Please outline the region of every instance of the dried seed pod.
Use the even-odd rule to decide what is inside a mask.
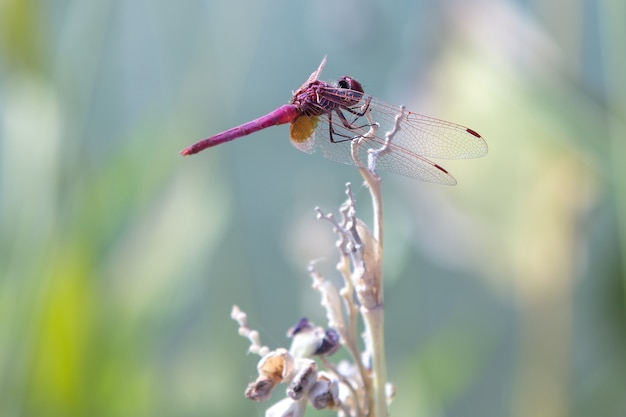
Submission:
[[[340,346],[340,335],[336,330],[332,329],[328,329],[324,332],[324,336],[321,341],[321,342],[316,350],[315,349],[314,355],[323,355],[330,356],[338,350]]]
[[[302,366],[299,366],[293,379],[289,384],[287,391],[287,395],[294,400],[300,400],[309,390],[317,380],[317,365],[315,361],[311,360],[301,361]]]
[[[255,381],[250,383],[246,389],[244,395],[248,398],[254,401],[259,402],[269,399],[273,390],[278,383],[270,378],[265,378],[261,377]]]
[[[340,335],[336,330],[332,329],[325,330],[320,327],[316,327],[307,319],[303,317],[296,325],[289,329],[287,335],[293,338],[293,340],[290,348],[290,352],[294,358],[308,358],[317,355],[330,355],[336,352],[340,346]]]
[[[291,354],[286,349],[280,348],[271,352],[263,357],[258,363],[257,367],[260,377],[262,376],[273,380],[279,383],[286,380],[290,380],[294,370],[294,360]]]
[[[257,366],[259,376],[256,381],[249,384],[245,392],[245,396],[255,401],[265,401],[270,397],[273,390],[278,384],[284,381],[290,380],[294,372],[294,358],[284,349],[278,349],[264,356],[259,362]]]
[[[333,409],[339,404],[339,388],[338,381],[324,373],[320,373],[318,379],[309,392],[308,397],[311,404],[318,410],[327,408],[329,409]]]

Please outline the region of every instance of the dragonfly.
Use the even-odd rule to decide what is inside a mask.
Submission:
[[[181,151],[182,156],[195,154],[206,149],[253,133],[269,127],[290,123],[290,142],[299,150],[310,153],[320,149],[324,157],[338,162],[387,171],[428,182],[455,186],[457,180],[443,167],[429,159],[465,159],[485,156],[489,150],[487,144],[480,134],[468,127],[404,110],[404,106],[393,106],[365,93],[360,82],[349,76],[342,76],[333,84],[318,79],[326,62],[325,56],[321,63],[304,84],[294,92],[290,102],[261,117],[199,141]],[[356,155],[352,150],[353,141],[359,141]]]

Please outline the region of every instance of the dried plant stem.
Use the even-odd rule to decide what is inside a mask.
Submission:
[[[378,252],[382,261],[383,237],[383,213],[381,185],[381,178],[364,167],[359,167],[360,172],[364,179],[370,192],[371,198],[372,198],[374,222],[373,234],[378,243]]]
[[[388,417],[387,402],[385,388],[387,380],[386,373],[386,362],[384,344],[383,320],[384,316],[384,310],[382,305],[375,310],[362,309],[362,316],[364,320],[367,336],[371,345],[372,361],[371,365],[372,373],[371,377],[370,406],[370,416],[383,417]]]
[[[381,181],[377,174],[369,169],[357,163],[359,170],[367,185],[372,199],[374,220],[373,234],[377,247],[374,251],[378,262],[370,262],[368,266],[373,267],[377,270],[368,272],[373,278],[373,284],[370,289],[374,296],[375,303],[361,301],[361,314],[363,318],[366,331],[366,344],[371,348],[371,384],[365,383],[369,390],[369,403],[370,416],[381,417],[388,417],[387,399],[385,389],[387,381],[386,362],[384,343],[384,312],[382,279],[383,241],[383,211],[381,185]],[[358,162],[358,153],[359,141],[353,141],[352,151],[353,159]],[[378,127],[373,121],[371,134],[375,134]]]
[[[382,279],[380,279],[377,293],[379,302],[376,306],[361,306],[361,312],[371,348],[372,387],[373,391],[370,399],[373,403],[370,409],[374,411],[373,416],[388,417],[387,400],[385,390],[387,380],[385,348],[384,343],[384,312]],[[375,264],[378,271],[373,271],[374,276],[382,278],[382,262],[383,247],[382,243],[383,221],[383,214],[380,183],[380,178],[366,169],[362,168],[360,170],[368,185],[374,206],[374,236],[378,244],[377,252],[378,260]]]
[[[337,267],[344,279],[344,287],[340,293],[343,297],[348,319],[348,324],[345,337],[345,345],[353,359],[366,386],[369,378],[368,373],[362,361],[356,341],[358,340],[357,334],[358,322],[358,309],[351,299],[354,293],[351,279],[350,262],[348,256],[342,256],[340,262]]]

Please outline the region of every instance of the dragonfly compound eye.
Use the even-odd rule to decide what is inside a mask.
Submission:
[[[338,81],[337,86],[344,89],[350,89],[350,84],[347,79],[350,77],[341,77]]]
[[[360,82],[348,76],[342,76],[338,81],[338,87],[355,91],[362,93],[364,92],[363,88]]]

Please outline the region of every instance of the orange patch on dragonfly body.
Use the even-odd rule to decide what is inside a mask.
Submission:
[[[314,131],[318,124],[319,118],[315,116],[300,116],[293,121],[290,126],[290,137],[293,142],[297,143],[301,143],[306,141],[312,136]]]

